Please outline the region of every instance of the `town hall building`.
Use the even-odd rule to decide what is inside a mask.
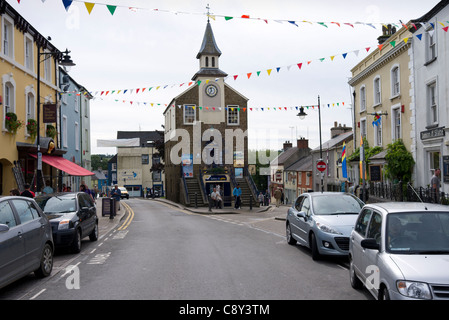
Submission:
[[[219,60],[222,53],[216,43],[210,22],[208,21],[200,49],[196,57],[199,61],[199,70],[193,77],[188,89],[173,99],[164,112],[165,122],[165,155],[166,197],[170,200],[187,205],[206,205],[210,194],[215,186],[219,185],[223,198],[225,206],[231,206],[233,200],[232,191],[236,184],[240,184],[243,192],[242,198],[248,205],[250,195],[255,199],[256,191],[248,170],[248,138],[247,133],[248,125],[247,98],[225,83],[225,79],[228,75],[219,68]]]

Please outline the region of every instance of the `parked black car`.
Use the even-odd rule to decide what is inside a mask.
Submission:
[[[39,277],[45,277],[50,275],[53,267],[53,257],[54,247],[50,223],[39,207],[33,199],[19,196],[0,197],[0,288],[1,288],[33,272]]]
[[[81,240],[88,236],[92,242],[98,240],[98,218],[96,212],[96,206],[90,195],[84,192],[73,192],[69,193],[59,193],[47,195],[42,195],[34,198],[50,221],[52,228],[54,242],[57,247],[69,247],[76,253],[80,252],[81,248]]]

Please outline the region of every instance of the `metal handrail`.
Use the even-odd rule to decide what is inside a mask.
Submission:
[[[190,200],[188,190],[187,185],[184,174],[182,173],[181,172],[183,184],[186,197],[186,204],[190,204]]]

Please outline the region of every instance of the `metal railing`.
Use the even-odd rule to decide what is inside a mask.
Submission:
[[[405,184],[401,182],[396,183],[376,182],[371,182],[369,185],[369,195],[378,199],[388,201],[411,202],[416,202],[435,203],[447,205],[449,204],[449,194],[442,192],[435,192],[435,190],[429,187],[414,187],[409,184]]]

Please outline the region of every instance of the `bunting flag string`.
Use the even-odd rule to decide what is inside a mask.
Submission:
[[[99,5],[101,6],[105,6],[112,16],[115,13],[117,8],[129,10],[133,12],[144,11],[149,11],[161,13],[169,13],[177,15],[181,14],[190,15],[202,15],[214,20],[218,17],[228,21],[235,19],[262,21],[266,24],[270,22],[274,22],[282,24],[286,24],[291,26],[300,27],[300,24],[318,25],[328,29],[331,24],[340,28],[343,26],[354,29],[357,26],[366,26],[375,29],[381,28],[384,26],[390,25],[394,26],[398,29],[402,27],[409,29],[410,27],[405,24],[399,19],[399,23],[381,23],[363,22],[359,21],[350,23],[351,22],[321,21],[317,21],[286,19],[271,19],[254,17],[250,14],[244,14],[237,16],[219,14],[203,13],[187,12],[172,10],[156,9],[152,9],[141,7],[132,7],[128,6],[94,2],[88,2],[81,0],[62,0],[65,9],[68,11],[73,2],[83,3],[90,16],[95,6]],[[449,26],[446,26],[445,23],[449,24],[449,21],[442,22],[438,21],[437,23],[441,25],[444,31],[448,33]],[[417,29],[416,23],[411,23],[411,28]],[[429,23],[434,29],[435,27],[435,23]],[[422,25],[426,23],[422,22],[418,23]],[[20,0],[16,1],[20,4]],[[42,0],[43,4],[46,0]]]
[[[318,111],[319,107],[318,105],[303,105],[301,106],[287,106],[275,106],[277,107],[269,106],[247,107],[243,108],[237,107],[227,107],[205,106],[195,106],[192,108],[208,112],[219,112],[224,110],[227,111],[229,110],[234,111],[234,110],[246,112],[250,111],[253,112],[266,112],[273,111],[277,112],[282,111],[298,111],[302,107],[309,110],[314,111]],[[165,108],[169,106],[167,104],[152,102],[147,102],[130,100],[116,99],[111,99],[112,102],[127,104],[134,106],[138,106],[161,107]],[[344,107],[346,102],[334,102],[332,103],[322,104],[321,108],[326,108]],[[103,101],[108,101],[103,97],[94,97],[94,99],[99,99]],[[70,95],[75,93],[70,92],[62,93]],[[183,106],[181,105],[176,105],[180,110]],[[80,93],[76,93],[76,95],[80,95]],[[175,105],[171,105],[171,107],[175,107]]]
[[[361,51],[368,53],[374,48],[372,47],[366,47],[363,49],[350,51],[325,58],[321,58],[316,60],[310,60],[306,62],[295,63],[290,65],[279,67],[264,69],[259,70],[255,72],[245,72],[241,78],[239,74],[230,76],[224,78],[224,80],[232,79],[235,81],[238,79],[245,78],[248,80],[257,78],[266,73],[268,77],[272,76],[274,70],[279,73],[283,70],[291,71],[292,70],[304,70],[303,66],[309,66],[315,61],[323,62],[326,60],[330,60],[331,62],[335,62],[337,57],[342,57],[345,61],[349,54],[353,54],[358,58]],[[115,94],[124,94],[128,93],[131,94],[135,93],[154,92],[161,89],[180,87],[189,87],[195,84],[200,85],[202,81],[198,80],[199,81],[192,81],[167,85],[161,85],[132,89],[110,90],[104,90],[91,92],[92,95],[97,96],[105,96]],[[218,81],[218,77],[214,79],[209,79],[203,80],[207,83],[211,81]],[[393,40],[390,44],[394,47],[398,44]],[[405,38],[403,41],[408,44],[409,38]]]

